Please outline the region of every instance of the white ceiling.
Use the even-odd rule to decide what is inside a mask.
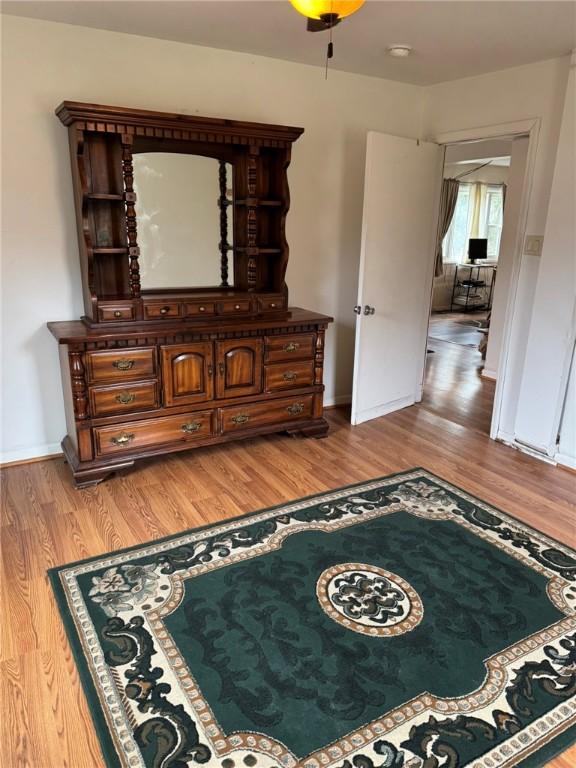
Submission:
[[[332,68],[422,85],[466,77],[564,55],[576,46],[576,3],[566,0],[493,0],[426,1],[408,0],[392,2],[385,0],[369,0],[358,13],[344,21],[334,31],[335,57],[331,64]],[[306,21],[284,0],[66,0],[4,0],[1,12],[6,13],[256,54],[315,65],[323,65],[327,38],[326,32],[312,34],[305,31]],[[395,59],[385,54],[387,45],[403,42],[414,47],[414,53],[409,59]]]
[[[446,148],[445,161],[446,164],[459,164],[480,163],[489,161],[490,159],[493,165],[509,165],[512,143],[511,139],[502,138],[468,142],[450,145]]]
[[[452,165],[458,165],[467,166],[469,165],[474,166],[480,164],[490,163],[491,166],[506,167],[510,167],[511,157],[509,156],[505,156],[501,157],[479,158],[472,160],[458,161]]]

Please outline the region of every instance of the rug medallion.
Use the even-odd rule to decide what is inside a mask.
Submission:
[[[422,469],[325,493],[130,549],[54,569],[50,574],[108,765],[135,768],[183,768],[200,764],[216,768],[439,768],[541,765],[576,739],[576,553]]]

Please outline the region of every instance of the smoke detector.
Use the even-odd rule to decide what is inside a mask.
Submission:
[[[401,58],[405,58],[409,56],[413,51],[412,46],[403,44],[396,44],[390,45],[387,49],[387,53],[391,56]]]

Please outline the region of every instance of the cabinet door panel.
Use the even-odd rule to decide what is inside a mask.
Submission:
[[[186,345],[171,345],[161,347],[164,401],[167,406],[202,402],[213,399],[213,355],[211,342],[200,342]]]
[[[216,384],[216,397],[221,398],[259,394],[262,390],[262,379],[263,345],[261,339],[239,339],[216,342],[217,375]]]

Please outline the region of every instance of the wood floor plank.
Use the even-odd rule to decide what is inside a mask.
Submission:
[[[146,461],[99,486],[81,491],[73,490],[68,469],[62,459],[6,468],[2,473],[2,582],[1,662],[3,701],[1,768],[101,768],[103,762],[73,659],[45,572],[47,568],[126,547],[325,490],[421,466],[558,539],[576,546],[576,476],[487,439],[494,386],[479,377],[479,353],[437,340],[429,367],[423,403],[354,428],[350,426],[348,410],[340,408],[326,411],[332,429],[326,440],[304,440],[276,435]],[[576,762],[576,747],[551,762],[553,768],[571,768]]]

